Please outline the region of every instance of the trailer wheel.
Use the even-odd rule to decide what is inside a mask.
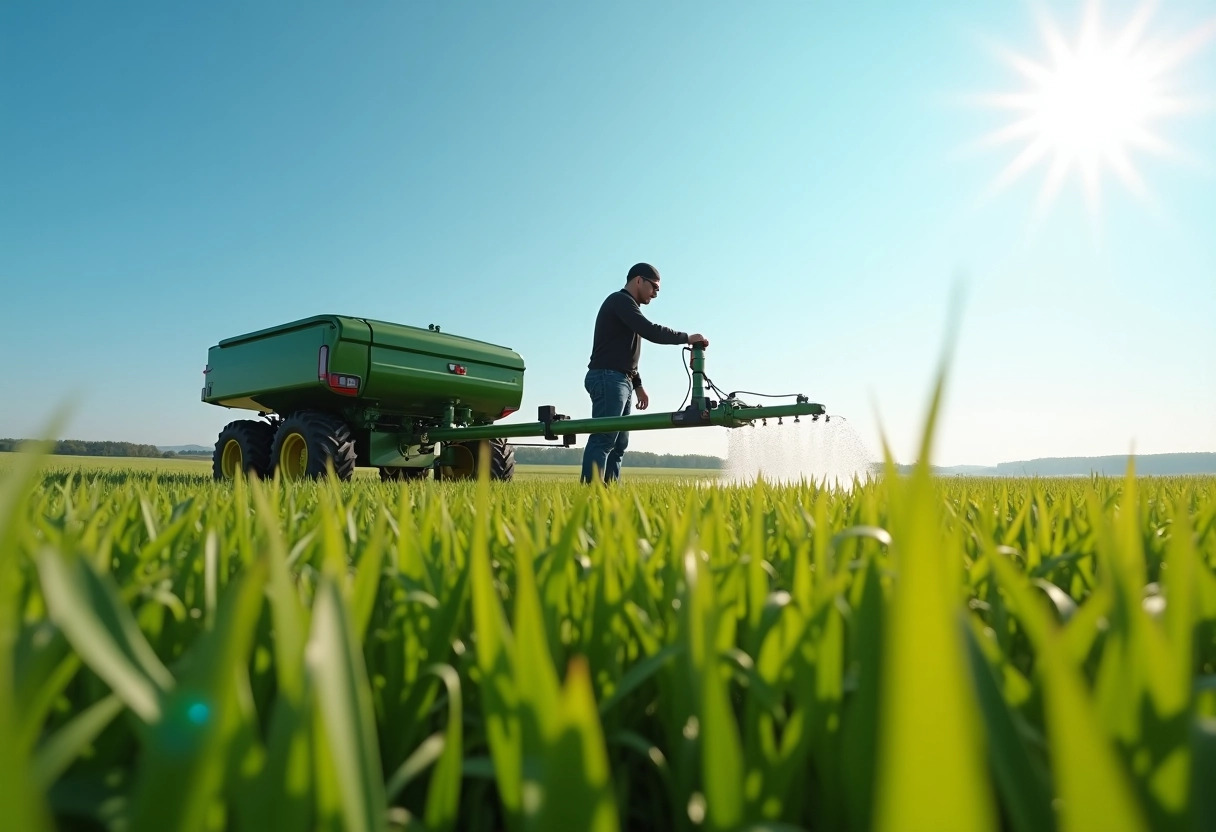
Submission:
[[[274,437],[274,428],[269,423],[255,420],[238,420],[230,423],[223,428],[218,437],[213,455],[213,475],[216,480],[229,480],[235,478],[238,471],[246,475],[255,474],[260,477],[268,476],[271,466],[271,447]]]
[[[380,478],[382,482],[399,481],[412,481],[425,479],[431,468],[410,468],[391,466],[379,467]]]
[[[451,466],[441,466],[436,469],[436,478],[444,480],[458,480],[477,479],[479,472],[482,445],[488,446],[489,477],[493,480],[502,481],[510,481],[513,477],[516,463],[514,449],[505,439],[491,439],[489,440],[477,440],[454,444],[453,448],[456,452],[458,460],[456,464]]]
[[[337,477],[341,480],[348,480],[353,476],[356,465],[356,453],[355,442],[349,427],[339,416],[315,411],[301,411],[286,417],[276,432],[270,453],[272,473],[289,480],[323,477],[326,473],[327,467],[331,463]]]

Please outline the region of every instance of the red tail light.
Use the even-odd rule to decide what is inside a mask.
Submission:
[[[330,389],[342,395],[357,396],[360,382],[359,377],[342,374],[328,373],[327,383]]]
[[[518,408],[512,407],[505,407],[501,412],[498,418],[501,419],[506,417],[516,412],[517,412]]]
[[[318,357],[318,378],[336,393],[349,396],[357,396],[361,380],[358,376],[349,375],[340,373],[330,373],[328,365],[329,349],[325,344],[319,348]]]

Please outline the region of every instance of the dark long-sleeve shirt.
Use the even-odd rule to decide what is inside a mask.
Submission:
[[[601,306],[596,319],[593,342],[593,348],[588,368],[616,370],[630,376],[635,389],[642,386],[638,365],[642,338],[660,344],[686,344],[689,335],[651,322],[641,312],[638,304],[627,290],[623,289],[608,296]]]

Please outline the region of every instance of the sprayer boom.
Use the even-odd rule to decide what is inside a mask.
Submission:
[[[480,439],[542,437],[549,439],[567,437],[571,440],[564,444],[573,444],[573,438],[579,434],[606,433],[706,426],[740,427],[762,419],[807,416],[817,419],[826,412],[822,404],[807,402],[774,406],[748,406],[736,401],[723,401],[710,408],[698,410],[691,407],[681,411],[604,418],[572,419],[554,413],[552,420],[544,420],[544,411],[554,409],[550,406],[541,408],[541,420],[529,423],[431,429],[426,436],[427,441],[463,441]]]
[[[706,395],[704,369],[705,365],[704,346],[697,343],[691,350],[691,404],[681,411],[613,417],[592,418],[575,420],[556,413],[554,406],[543,406],[538,409],[538,422],[461,427],[454,426],[433,428],[427,431],[425,441],[451,442],[483,439],[541,437],[551,440],[563,438],[565,446],[572,445],[577,434],[607,433],[705,426],[741,427],[763,419],[809,416],[815,421],[826,413],[823,405],[810,402],[805,396],[797,395],[794,404],[767,406],[751,406],[731,396],[717,402]]]

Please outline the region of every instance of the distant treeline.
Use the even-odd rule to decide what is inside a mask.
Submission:
[[[1006,476],[1060,476],[1097,474],[1103,476],[1123,476],[1128,469],[1129,455],[1112,455],[1108,456],[1076,458],[1045,458],[1026,461],[1001,463],[995,466],[997,475]],[[1216,453],[1195,452],[1191,453],[1173,453],[1138,455],[1134,457],[1134,468],[1137,475],[1162,476],[1216,473]]]
[[[1126,473],[1129,461],[1127,454],[1095,457],[1068,457],[1046,458],[1000,463],[994,466],[963,466],[933,467],[934,473],[942,476],[1053,477],[1060,476],[1087,477],[1093,475],[1108,477],[1121,477]],[[1216,452],[1191,452],[1138,455],[1133,458],[1135,473],[1140,476],[1216,475]],[[914,465],[901,465],[897,467],[903,473],[912,472]]]
[[[630,467],[665,468],[721,469],[723,460],[716,456],[695,454],[675,455],[636,451],[627,451],[624,463]],[[520,464],[537,465],[581,465],[583,452],[583,448],[552,448],[517,446],[515,450],[516,461]]]
[[[60,440],[55,443],[51,453],[57,455],[72,455],[106,457],[147,457],[160,458],[177,456],[173,451],[163,452],[153,445],[110,441]],[[4,438],[0,440],[0,452],[19,451],[28,440]]]

